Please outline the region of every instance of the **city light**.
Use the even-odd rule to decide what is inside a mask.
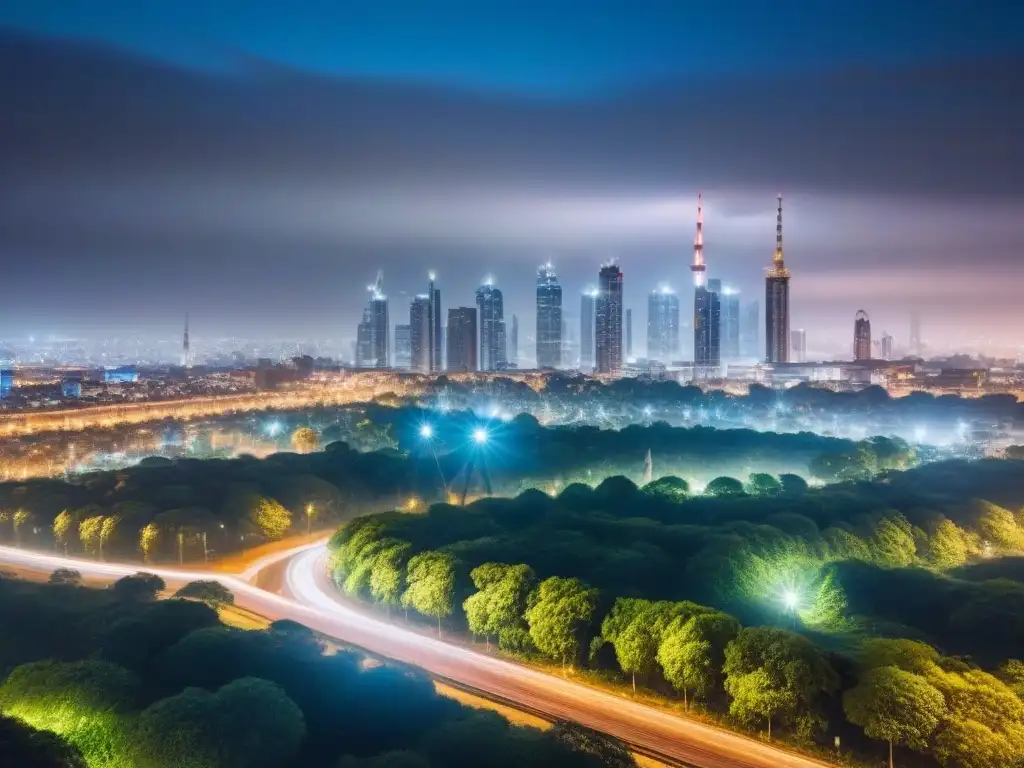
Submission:
[[[478,427],[472,431],[472,438],[475,443],[479,445],[487,444],[489,437],[488,431],[482,427]]]
[[[433,437],[434,433],[433,427],[429,424],[422,424],[419,430],[419,434],[421,438],[430,440]]]
[[[281,422],[277,420],[273,420],[265,425],[264,430],[268,436],[274,437],[278,435],[283,428]]]
[[[796,592],[792,590],[787,590],[783,595],[783,601],[788,611],[795,611],[799,602],[799,598]]]

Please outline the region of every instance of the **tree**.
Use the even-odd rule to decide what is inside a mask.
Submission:
[[[893,744],[900,744],[918,750],[924,749],[946,711],[946,703],[942,693],[920,676],[891,666],[866,670],[856,686],[843,695],[843,710],[850,722],[863,727],[867,736],[886,741],[889,746],[889,767],[893,768]]]
[[[74,523],[74,516],[66,508],[55,517],[52,527],[55,540],[62,546],[65,556],[68,551],[68,546],[71,529]]]
[[[666,476],[643,485],[641,489],[642,493],[653,498],[675,503],[685,501],[689,494],[689,484],[684,480],[675,476]]]
[[[744,491],[743,484],[738,480],[731,477],[723,476],[714,479],[706,485],[705,492],[706,495],[722,498],[738,497],[744,495]]]
[[[79,538],[86,553],[92,550],[98,553],[100,558],[102,553],[101,534],[102,528],[105,518],[101,515],[96,515],[82,520],[79,524],[78,528],[79,532]]]
[[[779,474],[779,479],[782,489],[782,493],[788,496],[796,496],[805,494],[808,490],[808,483],[800,475],[788,473]]]
[[[156,548],[160,533],[160,527],[155,523],[151,522],[140,529],[139,542],[139,548],[143,555],[144,562],[148,564]]]
[[[281,540],[289,531],[292,523],[290,513],[285,507],[275,500],[270,498],[260,498],[257,504],[250,514],[251,520],[259,534],[269,541]]]
[[[726,648],[723,668],[726,692],[731,696],[730,713],[745,721],[766,720],[770,739],[772,719],[776,717],[783,721],[791,721],[797,717],[811,715],[820,696],[838,688],[838,677],[821,653],[803,636],[774,627],[754,627],[742,629]]]
[[[761,472],[761,473],[751,473],[745,489],[748,494],[756,496],[772,496],[780,494],[783,489],[782,483],[770,474]]]
[[[686,620],[676,620],[667,630],[658,649],[657,658],[666,679],[684,698],[684,707],[688,707],[687,690],[693,690],[702,695],[707,695],[717,683],[724,660],[725,647],[736,637],[740,630],[739,622],[729,615],[718,612],[698,614]]]
[[[21,532],[23,528],[32,518],[32,514],[23,508],[16,509],[12,516],[12,524],[16,547],[21,547]]]
[[[175,593],[176,597],[196,599],[214,608],[234,604],[234,595],[230,590],[218,581],[208,580],[198,580],[187,583]]]
[[[120,517],[113,515],[104,516],[98,536],[98,551],[100,560],[104,559],[103,551],[104,545],[110,541],[114,536],[121,521]]]
[[[983,538],[994,546],[1004,550],[1018,550],[1024,547],[1024,534],[1010,511],[991,503],[983,501],[975,501],[974,506],[977,519],[976,525]]]
[[[877,519],[873,527],[872,543],[876,558],[881,564],[889,566],[908,566],[915,561],[917,545],[912,527],[903,515],[897,512]]]
[[[548,656],[565,664],[579,658],[583,631],[591,621],[599,592],[574,578],[551,577],[541,582],[538,587],[530,596],[525,617],[529,626],[529,634],[535,646]]]
[[[928,560],[934,566],[944,570],[958,567],[964,564],[967,560],[969,552],[967,536],[956,524],[945,518],[939,522],[934,531],[928,539]]]
[[[625,628],[617,637],[613,644],[619,665],[624,673],[631,675],[632,688],[635,695],[636,689],[636,677],[638,673],[644,679],[654,670],[658,645],[649,616],[642,614]]]
[[[318,438],[316,432],[309,427],[301,427],[292,434],[291,443],[294,449],[300,453],[309,453],[315,450],[318,445]]]
[[[0,714],[0,754],[8,765],[18,768],[88,768],[78,749],[56,734],[37,729],[13,717]]]
[[[144,572],[139,572],[133,575],[123,577],[112,584],[111,589],[115,596],[122,600],[131,601],[147,602],[155,600],[159,593],[166,589],[166,585],[163,579],[156,575]]]
[[[20,665],[14,669],[0,688],[0,708],[4,713],[18,718],[33,727],[52,732],[63,737],[80,749],[89,765],[126,766],[126,744],[123,719],[133,706],[138,694],[138,680],[123,668],[105,661],[91,660],[66,663],[50,660]]]
[[[408,542],[396,540],[386,540],[387,543],[382,542],[381,550],[372,561],[369,583],[370,595],[378,602],[384,605],[389,614],[391,605],[401,605],[402,591],[405,583],[406,565],[411,546]]]
[[[441,635],[441,619],[452,614],[454,607],[455,565],[454,557],[449,553],[434,551],[428,551],[415,556],[409,561],[407,569],[407,588],[402,597],[402,604],[413,608],[423,615],[436,617],[438,626],[438,635]]]
[[[478,591],[465,600],[463,605],[470,631],[475,635],[483,635],[489,644],[491,635],[498,636],[509,630],[525,628],[523,616],[526,610],[528,597],[535,583],[535,576],[532,569],[525,565],[509,565],[494,563],[486,563],[472,570],[470,577]]]
[[[1016,659],[1009,659],[997,671],[996,676],[1000,679],[1024,702],[1024,661]]]
[[[68,568],[57,568],[49,575],[48,583],[56,585],[62,585],[77,586],[81,585],[82,579],[81,573],[76,570]]]

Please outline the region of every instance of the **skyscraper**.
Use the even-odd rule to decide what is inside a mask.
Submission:
[[[789,289],[790,271],[785,267],[783,255],[782,224],[782,198],[781,193],[778,198],[776,237],[776,247],[766,279],[766,313],[765,318],[766,340],[766,361],[770,363],[789,361],[790,331]]]
[[[430,373],[432,365],[432,343],[433,329],[431,308],[432,302],[430,295],[419,295],[412,300],[410,309],[411,370],[421,373]]]
[[[696,378],[705,378],[716,373],[721,361],[719,333],[720,329],[720,302],[717,294],[707,287],[706,268],[703,252],[702,215],[702,196],[698,194],[697,226],[694,244],[694,260],[691,266],[695,286],[693,332],[694,330],[694,370]]]
[[[379,272],[374,285],[367,287],[370,295],[362,316],[362,321],[357,328],[356,361],[357,367],[372,368],[387,368],[390,362],[388,303],[387,298],[383,292],[383,274]]]
[[[909,347],[910,354],[916,356],[920,356],[922,352],[921,327],[921,319],[920,312],[916,309],[911,311],[910,322]]]
[[[885,331],[883,331],[880,341],[880,357],[884,360],[893,360],[893,337]]]
[[[513,314],[512,317],[511,330],[509,342],[508,361],[511,367],[518,367],[519,347],[518,343],[519,333],[519,325],[517,315]]]
[[[806,333],[805,329],[795,329],[791,331],[791,361],[799,363],[806,362]]]
[[[488,282],[477,290],[476,295],[479,320],[479,365],[481,371],[491,371],[503,369],[506,364],[506,344],[505,325],[503,317],[503,297],[501,291]]]
[[[633,357],[633,338],[632,333],[633,329],[632,320],[632,309],[627,309],[625,313],[625,339],[626,359],[628,360]]]
[[[411,325],[407,324],[397,324],[394,330],[394,368],[401,370],[409,370],[412,365],[412,354]]]
[[[428,297],[429,303],[428,324],[429,371],[433,373],[440,373],[443,369],[443,351],[442,316],[440,290],[435,287],[436,275],[433,271],[429,273]]]
[[[723,359],[735,361],[741,357],[740,345],[741,331],[740,295],[738,290],[726,286],[720,295],[721,309],[721,355]]]
[[[553,268],[550,262],[538,268],[536,287],[536,353],[537,367],[554,369],[561,367],[562,291]]]
[[[462,307],[448,309],[447,332],[447,371],[452,372],[468,372],[477,370],[477,312],[475,308]]]
[[[183,338],[182,361],[182,367],[189,368],[192,364],[192,360],[190,347],[189,324],[189,316],[187,312],[185,318]]]
[[[871,353],[871,328],[869,318],[865,311],[859,310],[856,314],[855,318],[854,335],[854,360],[870,360],[872,356]]]
[[[595,330],[596,372],[603,374],[616,374],[621,370],[622,364],[623,274],[616,265],[610,264],[602,267],[599,273],[599,287],[595,305]]]
[[[580,368],[586,371],[592,370],[595,363],[595,307],[598,294],[597,289],[589,288],[584,291],[581,300],[581,312],[580,321],[581,325],[580,338]]]
[[[674,292],[666,285],[648,294],[647,357],[667,364],[678,357],[679,350],[680,303]]]

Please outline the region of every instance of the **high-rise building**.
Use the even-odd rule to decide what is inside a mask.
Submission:
[[[561,367],[562,291],[553,267],[550,262],[538,268],[536,286],[536,360],[538,368],[554,369]]]
[[[597,289],[589,288],[584,291],[581,300],[580,333],[580,368],[585,371],[590,371],[594,368],[595,360],[595,319],[596,313],[595,309],[598,293]]]
[[[394,368],[401,370],[409,370],[412,366],[412,352],[411,325],[407,324],[397,324],[394,330]]]
[[[870,321],[866,312],[860,309],[856,314],[855,318],[854,335],[854,360],[870,360],[872,356],[871,351],[872,342]]]
[[[911,355],[918,356],[922,355],[921,320],[920,312],[916,309],[911,311],[910,320],[909,351]]]
[[[807,346],[805,329],[795,329],[791,331],[791,361],[799,363],[806,362],[807,358],[806,354]]]
[[[363,312],[362,320],[357,329],[356,356],[356,366],[364,368],[386,368],[390,365],[389,324],[387,296],[383,293],[383,275],[380,271],[374,284],[368,287],[370,297]]]
[[[603,374],[617,374],[622,368],[623,274],[616,265],[610,264],[602,267],[599,273],[599,287],[595,305],[595,342],[596,372]]]
[[[880,341],[880,358],[884,360],[893,360],[893,337],[885,331],[883,331]]]
[[[694,260],[691,266],[695,287],[693,328],[694,336],[694,369],[696,378],[706,378],[716,374],[721,362],[720,341],[719,337],[721,309],[718,295],[707,286],[706,269],[703,252],[702,196],[698,194],[697,226],[694,244]]]
[[[740,299],[739,291],[727,286],[722,291],[720,295],[721,309],[721,357],[726,360],[737,361],[741,356],[741,322]]]
[[[760,340],[760,330],[762,323],[762,319],[758,300],[753,300],[744,306],[743,313],[743,328],[741,336],[741,352],[744,357],[754,357],[760,359],[763,349]]]
[[[481,371],[492,371],[504,369],[506,365],[506,336],[503,315],[503,297],[501,291],[488,282],[477,290],[476,295],[479,320],[479,365]]]
[[[647,357],[667,364],[677,358],[679,352],[680,304],[677,295],[668,287],[664,286],[648,294]]]
[[[782,224],[782,197],[780,193],[778,201],[776,235],[776,247],[766,279],[766,304],[765,311],[766,347],[766,361],[770,363],[789,361],[790,332],[789,292],[790,271],[785,267],[783,255]]]
[[[447,332],[447,371],[452,372],[468,372],[477,370],[477,312],[475,308],[462,307],[448,309]]]
[[[436,277],[435,272],[430,272],[427,297],[429,302],[428,311],[428,323],[429,373],[440,373],[443,369],[443,352],[442,315],[440,291],[435,285]]]
[[[628,360],[633,358],[633,336],[632,309],[627,309],[625,313],[625,339],[626,359]]]
[[[519,337],[519,325],[517,315],[513,314],[512,317],[510,338],[509,340],[508,361],[511,367],[518,367],[519,347],[518,341]]]
[[[183,338],[182,361],[182,366],[186,368],[190,368],[192,364],[192,359],[190,347],[189,322],[189,316],[187,312],[185,318]]]
[[[431,297],[427,295],[419,295],[412,300],[410,307],[411,365],[411,370],[421,373],[430,373],[432,365],[432,336]]]

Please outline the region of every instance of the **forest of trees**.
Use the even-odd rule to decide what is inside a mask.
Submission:
[[[806,743],[841,731],[855,742],[865,734],[897,750],[917,750],[944,766],[963,768],[1013,766],[1024,752],[1024,664],[1014,659],[1024,647],[1024,568],[1013,555],[1024,550],[1024,474],[1016,461],[939,462],[877,479],[813,489],[794,476],[758,476],[718,483],[714,495],[690,498],[686,482],[669,476],[639,488],[625,477],[610,477],[595,488],[573,484],[555,497],[533,490],[511,499],[483,499],[463,508],[438,503],[423,514],[385,513],[359,518],[340,529],[331,543],[334,579],[339,588],[357,598],[422,616],[450,631],[466,632],[511,653],[582,666],[726,714],[736,723],[783,730]]]
[[[467,437],[481,422],[468,412],[433,415],[429,445],[419,433],[429,414],[421,409],[372,407],[359,417],[350,436],[355,447],[337,441],[307,454],[314,442],[308,430],[297,430],[294,442],[303,453],[279,453],[261,460],[250,457],[205,460],[150,458],[131,468],[58,479],[40,479],[0,484],[0,543],[59,551],[102,559],[158,561],[198,561],[315,528],[325,528],[362,514],[444,499],[446,488],[454,493],[466,490],[465,469],[474,449]],[[903,441],[878,438],[857,443],[812,435],[700,428],[673,428],[661,423],[617,431],[592,428],[544,428],[531,416],[521,416],[509,422],[491,423],[485,463],[496,495],[515,495],[531,487],[555,493],[575,483],[597,484],[606,477],[622,474],[641,481],[649,451],[658,475],[679,474],[691,482],[708,481],[711,494],[742,490],[740,482],[714,479],[733,472],[740,477],[799,473],[828,481],[860,478],[913,464],[914,454]],[[480,477],[473,475],[470,494],[481,493]]]
[[[20,768],[287,768],[318,766],[346,768],[517,768],[521,766],[587,768],[634,766],[633,759],[621,743],[566,722],[546,731],[513,726],[494,713],[475,711],[437,694],[430,679],[410,669],[392,665],[366,667],[362,655],[343,650],[327,655],[315,634],[292,622],[278,621],[265,630],[240,630],[223,626],[211,605],[231,597],[201,586],[192,590],[200,599],[154,600],[163,585],[157,577],[141,574],[123,579],[107,590],[80,587],[75,571],[56,572],[47,586],[0,577],[0,747],[0,764]]]

